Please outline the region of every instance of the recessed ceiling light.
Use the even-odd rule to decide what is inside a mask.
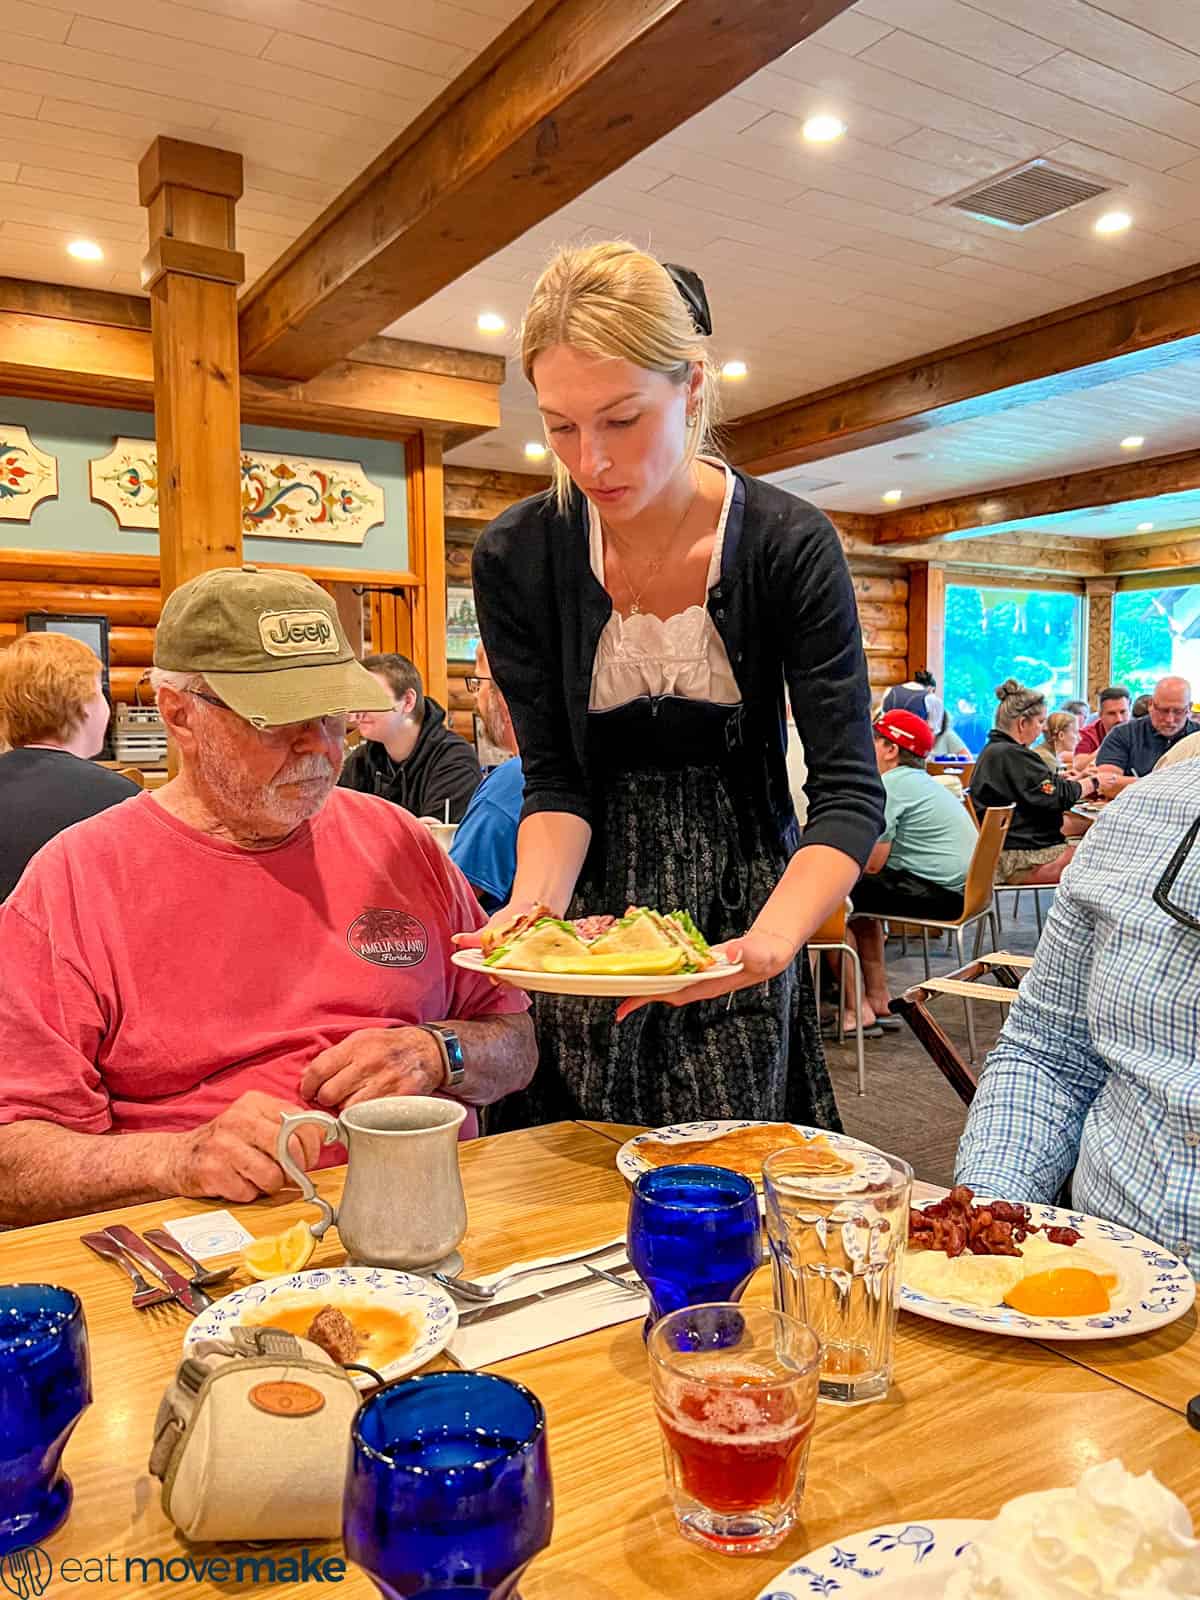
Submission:
[[[524,456],[531,461],[539,461],[545,458],[547,454],[547,447],[544,443],[536,441],[529,441],[524,446]]]
[[[71,242],[67,247],[68,254],[77,259],[87,261],[99,261],[103,259],[103,251],[94,241],[78,239]]]
[[[802,131],[805,140],[812,143],[830,143],[842,137],[846,131],[846,124],[836,116],[825,114],[810,116],[803,124]]]
[[[723,363],[720,374],[723,379],[737,381],[745,378],[748,373],[747,364],[741,360],[734,359]]]
[[[902,489],[894,488],[885,492],[882,497],[883,502],[889,504],[896,504],[902,499],[903,493]]]
[[[1147,533],[1154,530],[1155,525],[1152,521],[1138,523],[1136,531],[1139,533]]]
[[[1104,213],[1094,224],[1094,231],[1103,235],[1119,233],[1124,231],[1130,227],[1132,220],[1131,214],[1123,211],[1118,210]]]
[[[477,318],[477,329],[481,332],[491,334],[498,334],[504,332],[507,326],[505,319],[495,312],[486,311],[479,314]]]
[[[1123,438],[1120,442],[1120,447],[1125,450],[1136,450],[1141,448],[1145,442],[1144,436],[1138,435],[1130,435]]]

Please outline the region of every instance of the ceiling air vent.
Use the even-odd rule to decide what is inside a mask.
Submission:
[[[1059,214],[1111,190],[1113,183],[1041,159],[1037,159],[938,203],[990,223],[1021,230]]]

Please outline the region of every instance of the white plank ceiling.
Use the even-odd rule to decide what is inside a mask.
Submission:
[[[622,234],[703,272],[714,308],[719,355],[746,360],[750,377],[727,388],[729,414],[748,412],[1200,259],[1200,0],[863,0],[851,11],[388,330],[401,336],[512,353],[511,336],[488,340],[474,328],[479,311],[497,311],[515,328],[535,275],[556,243]],[[239,235],[253,280],[330,198],[522,8],[512,0],[0,0],[11,75],[0,109],[0,273],[134,291],[145,238],[134,167],[150,138],[163,132],[241,150],[248,166]],[[870,449],[833,458],[801,474],[837,479],[827,504],[872,511],[885,488],[902,487],[909,502],[1119,459],[1112,433],[1145,432],[1153,454],[1200,443],[1182,393],[1197,373],[1189,366],[1047,404],[1034,420],[1011,412],[921,438],[923,460],[900,464]],[[970,184],[1042,155],[1111,182],[1112,194],[1020,234],[973,221],[938,204]],[[456,453],[470,464],[522,467],[522,445],[541,432],[528,390],[513,362],[502,428]],[[805,145],[800,124],[817,111],[838,114],[849,130],[834,146]],[[1097,215],[1117,205],[1135,218],[1129,232],[1104,238],[1092,232]],[[94,266],[70,260],[64,246],[80,235],[100,242],[106,258]]]

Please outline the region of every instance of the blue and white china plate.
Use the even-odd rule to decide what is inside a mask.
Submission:
[[[900,1309],[949,1325],[965,1327],[992,1334],[1047,1341],[1087,1341],[1128,1337],[1166,1326],[1185,1314],[1194,1302],[1196,1284],[1181,1259],[1139,1233],[1109,1222],[1055,1206],[1029,1205],[1032,1220],[1037,1224],[1073,1228],[1081,1234],[1080,1247],[1091,1255],[1103,1257],[1120,1280],[1107,1313],[1057,1318],[1030,1316],[1004,1306],[980,1307],[932,1297],[901,1285]]]
[[[625,1141],[616,1154],[616,1166],[631,1185],[643,1172],[651,1169],[651,1163],[638,1155],[639,1145],[651,1140],[668,1144],[677,1142],[681,1145],[680,1161],[687,1161],[686,1146],[689,1142],[708,1140],[747,1127],[770,1126],[770,1119],[685,1122],[648,1131]],[[874,1155],[878,1153],[873,1147],[843,1134],[796,1124],[783,1124],[795,1128],[807,1137],[819,1136],[831,1146],[857,1150]],[[756,1182],[761,1189],[761,1177]]]
[[[983,1521],[958,1519],[916,1523],[898,1522],[837,1540],[796,1560],[759,1592],[757,1600],[812,1600],[816,1597],[835,1596],[842,1600],[865,1589],[871,1600],[940,1600],[946,1583],[974,1537],[987,1524]]]
[[[203,1339],[221,1338],[250,1311],[256,1324],[262,1320],[262,1308],[276,1304],[281,1312],[307,1302],[314,1315],[326,1303],[345,1309],[353,1322],[353,1309],[377,1307],[417,1319],[416,1341],[398,1358],[377,1369],[386,1381],[402,1376],[424,1365],[447,1345],[457,1329],[458,1313],[450,1294],[422,1277],[386,1268],[340,1266],[310,1269],[260,1282],[226,1295],[194,1319],[184,1335],[185,1350]],[[354,1380],[362,1387],[372,1382],[365,1374],[353,1373]],[[371,1365],[369,1353],[361,1358]]]
[[[742,963],[730,963],[718,957],[718,965],[701,972],[685,972],[663,975],[576,975],[491,967],[485,965],[482,953],[477,947],[454,951],[451,957],[452,964],[472,973],[483,975],[532,993],[545,993],[584,998],[656,997],[671,994],[703,982],[736,975],[743,970]]]

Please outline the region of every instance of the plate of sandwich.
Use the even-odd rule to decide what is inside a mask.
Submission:
[[[484,930],[482,947],[460,950],[452,955],[453,964],[528,991],[591,998],[669,995],[716,976],[731,976],[742,970],[710,948],[686,910],[663,913],[650,908],[629,906],[622,917],[591,916],[570,920],[557,918],[544,906],[537,906],[504,924]]]

